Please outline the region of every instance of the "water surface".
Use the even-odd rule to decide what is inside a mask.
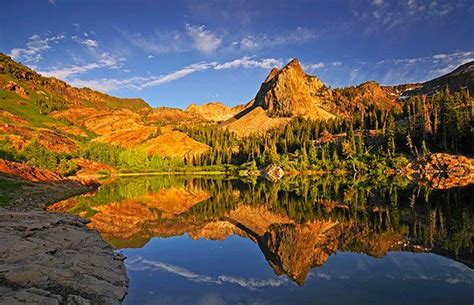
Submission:
[[[273,184],[256,179],[243,180],[221,177],[213,178],[176,176],[121,178],[101,188],[98,192],[73,198],[56,204],[52,209],[78,214],[91,220],[90,226],[97,229],[105,240],[127,256],[126,265],[130,279],[130,288],[124,304],[474,304],[473,241],[473,187],[440,191],[413,185],[402,179],[379,181],[373,178],[295,177]]]

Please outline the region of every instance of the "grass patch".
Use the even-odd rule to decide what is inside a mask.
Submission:
[[[15,193],[20,190],[24,183],[17,181],[10,180],[6,179],[4,179],[0,177],[0,206],[7,206],[14,197]]]

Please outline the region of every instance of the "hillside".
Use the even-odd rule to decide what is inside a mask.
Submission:
[[[91,142],[108,144],[125,148],[138,150],[148,154],[156,154],[162,157],[182,158],[187,154],[198,154],[207,150],[207,146],[190,138],[185,134],[179,134],[179,140],[173,139],[176,134],[171,127],[160,130],[158,126],[168,125],[191,124],[206,121],[201,116],[178,109],[164,108],[152,109],[145,101],[138,99],[118,98],[86,88],[75,88],[60,80],[53,78],[44,77],[25,66],[15,62],[9,57],[0,53],[0,124],[0,139],[8,139],[19,152],[36,140],[47,150],[59,154],[78,154],[86,143]],[[157,143],[168,148],[158,150]],[[160,140],[152,140],[160,135]]]
[[[413,90],[407,91],[408,96],[419,94],[426,94],[431,95],[447,88],[452,91],[458,91],[462,89],[467,89],[471,92],[474,92],[474,61],[471,61],[460,66],[453,71],[449,73],[429,81],[423,83]]]
[[[262,135],[266,132],[272,129],[279,128],[286,126],[290,119],[291,118],[277,117],[273,118],[269,117],[262,107],[252,107],[247,110],[222,123],[220,126],[229,130],[233,132],[237,135],[243,137],[253,135]]]

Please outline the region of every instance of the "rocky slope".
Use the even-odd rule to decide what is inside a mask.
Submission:
[[[284,117],[269,117],[267,113],[260,107],[252,107],[243,111],[237,115],[230,119],[220,124],[224,128],[226,128],[233,132],[237,135],[243,137],[253,135],[261,135],[270,130],[277,128],[281,128],[287,125],[291,119]]]
[[[173,126],[184,124],[194,124],[207,121],[201,115],[177,109],[165,108],[153,109],[141,99],[121,99],[85,88],[75,88],[57,79],[44,77],[0,53],[0,124],[0,138],[8,137],[15,146],[19,150],[35,139],[47,149],[59,153],[76,153],[83,143],[90,141],[115,145],[131,149],[142,149],[151,154],[158,154],[164,157],[182,158],[190,154],[199,154],[207,151],[207,146],[192,139],[185,134],[173,131]],[[164,125],[172,126],[161,131],[158,127]]]
[[[133,99],[119,98],[107,95],[103,93],[86,88],[75,88],[60,80],[53,78],[44,77],[30,69],[14,61],[5,54],[0,53],[0,87],[8,91],[15,93],[23,98],[30,99],[35,99],[40,97],[46,100],[51,100],[57,97],[69,107],[88,107],[90,104],[99,109],[112,109],[125,108],[137,110],[150,107],[147,103],[140,99]]]
[[[233,107],[229,107],[220,102],[211,103],[213,102],[198,106],[200,105],[192,104],[187,107],[186,110],[187,113],[195,114],[202,117],[207,121],[214,122],[221,122],[227,120],[231,118],[243,110],[245,109],[245,105],[241,105]]]

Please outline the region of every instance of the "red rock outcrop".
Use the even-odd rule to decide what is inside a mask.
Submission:
[[[0,159],[0,172],[3,173],[20,177],[30,181],[41,182],[46,182],[63,181],[65,178],[59,174],[45,169],[41,169],[30,166],[24,163],[13,162],[11,161]]]
[[[3,87],[7,90],[15,93],[21,97],[26,98],[28,98],[29,95],[26,91],[26,90],[16,83],[12,81],[10,81]]]

